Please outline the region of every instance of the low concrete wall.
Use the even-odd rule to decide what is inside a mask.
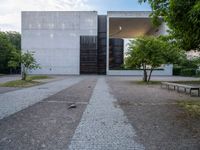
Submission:
[[[143,75],[143,70],[108,70],[107,73],[107,75],[120,75],[135,76],[139,76]],[[164,69],[162,70],[155,70],[152,72],[152,76],[172,76],[173,74],[173,65],[165,65]]]

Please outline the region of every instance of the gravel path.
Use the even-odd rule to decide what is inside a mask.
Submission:
[[[73,85],[68,88],[61,91],[51,96],[46,99],[16,113],[5,118],[0,120],[0,150],[66,150],[72,136],[81,119],[83,113],[86,107],[96,84],[96,77],[89,77]],[[67,108],[73,103],[75,103],[77,107],[72,109]]]
[[[191,97],[182,93],[178,93],[175,91],[163,89],[160,88],[160,85],[139,85],[131,80],[133,78],[119,77],[108,77],[107,82],[111,88],[111,92],[115,97],[118,101],[118,103],[122,109],[135,130],[137,135],[136,141],[143,144],[146,150],[200,150],[200,132],[199,128],[200,120],[198,119],[188,119],[183,109],[182,109],[177,105],[177,101],[182,100],[199,100],[199,97]]]
[[[135,142],[134,139],[136,135],[134,130],[130,124],[129,124],[127,119],[124,115],[122,110],[115,104],[116,100],[109,92],[108,86],[105,81],[104,77],[98,78],[98,80],[89,103],[83,115],[80,123],[76,130],[68,150],[143,150],[144,148],[143,146]]]
[[[83,79],[83,76],[82,78],[77,76],[78,77],[69,77],[66,79],[49,83],[38,86],[28,88],[10,92],[2,94],[0,94],[0,119],[1,119],[10,115],[21,110],[38,102],[50,96],[55,94],[60,91],[69,87],[72,85],[77,83]]]

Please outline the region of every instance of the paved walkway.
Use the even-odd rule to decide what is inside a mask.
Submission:
[[[143,146],[134,141],[134,137],[136,136],[135,132],[131,125],[129,124],[127,119],[124,115],[122,110],[115,104],[116,100],[109,92],[108,86],[105,81],[104,77],[98,78],[98,80],[89,103],[83,115],[80,123],[76,130],[68,150],[126,150],[143,150],[144,148]]]
[[[33,87],[19,90],[6,93],[2,94],[0,94],[0,119],[1,119],[17,112],[42,100],[50,96],[55,94],[60,91],[69,87],[77,83],[82,79],[84,78],[78,77],[69,77],[66,79],[57,81],[45,84],[38,86]]]

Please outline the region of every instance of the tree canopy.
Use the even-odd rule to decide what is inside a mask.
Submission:
[[[170,41],[163,37],[154,37],[148,36],[150,37],[141,37],[134,40],[131,40],[129,46],[127,56],[125,60],[125,67],[130,68],[142,68],[144,73],[143,79],[145,82],[149,82],[152,74],[153,70],[159,67],[164,64],[173,63],[179,60],[180,56],[183,56],[180,50],[174,46],[173,42]]]
[[[26,80],[27,75],[28,71],[28,70],[40,68],[39,63],[38,65],[34,57],[34,53],[29,51],[23,53],[22,52],[20,61],[22,65],[22,80]]]
[[[21,46],[21,35],[19,33],[15,32],[0,32],[0,73],[9,73],[11,69],[21,68],[20,67],[19,58],[20,58]]]
[[[137,0],[141,3],[144,2],[148,2],[150,5],[153,11],[151,15],[153,22],[155,25],[159,25],[160,21],[159,17],[162,17],[167,24],[170,29],[170,33],[172,37],[176,39],[181,48],[185,49],[186,50],[196,49],[200,50],[200,1],[198,0]]]

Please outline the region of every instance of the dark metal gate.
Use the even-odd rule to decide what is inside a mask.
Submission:
[[[107,43],[107,16],[105,15],[102,15],[98,16],[98,74],[106,74],[106,51],[107,45],[106,47]]]
[[[80,39],[80,74],[97,74],[97,36],[81,36]]]

